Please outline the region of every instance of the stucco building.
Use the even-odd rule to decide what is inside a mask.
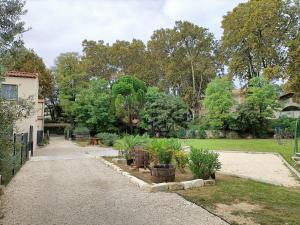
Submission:
[[[14,101],[18,99],[30,99],[33,105],[33,109],[31,115],[25,118],[20,119],[16,124],[16,133],[20,133],[27,134],[26,136],[29,140],[27,141],[32,142],[33,148],[33,152],[36,148],[38,142],[40,142],[43,135],[44,117],[44,101],[38,97],[39,89],[38,73],[33,73],[14,71],[10,71],[5,73],[5,79],[1,83],[1,94],[4,99],[8,101]]]

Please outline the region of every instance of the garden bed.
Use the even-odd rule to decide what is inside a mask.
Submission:
[[[133,170],[135,169],[131,166],[126,165],[114,162],[114,161],[111,160],[116,157],[102,157],[106,160],[118,166],[123,170],[140,179],[144,181],[149,184],[150,184],[154,183],[152,181],[151,174],[149,173],[139,172],[139,170]],[[186,171],[185,173],[181,173],[180,171],[176,169],[175,176],[175,182],[177,182],[188,181],[193,180],[193,176],[191,172],[187,167],[185,170]]]
[[[179,172],[175,173],[175,182],[171,182],[165,183],[166,182],[158,183],[152,183],[152,177],[150,171],[146,172],[145,173],[145,169],[139,169],[132,167],[134,166],[129,166],[123,163],[115,163],[117,158],[109,157],[102,157],[103,162],[108,166],[114,169],[123,175],[129,178],[131,182],[135,184],[144,190],[152,192],[163,191],[169,191],[181,190],[213,185],[216,184],[214,180],[193,179],[192,173],[188,170],[184,173]]]

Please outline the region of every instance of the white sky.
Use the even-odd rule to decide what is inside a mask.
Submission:
[[[43,58],[47,66],[53,66],[54,60],[60,53],[67,52],[77,52],[81,53],[82,48],[81,44],[84,39],[93,40],[102,40],[111,43],[117,40],[131,40],[134,38],[140,39],[146,42],[150,37],[153,31],[160,28],[169,28],[173,27],[176,20],[187,20],[204,27],[208,28],[219,39],[222,33],[221,24],[222,17],[239,3],[246,0],[27,0],[25,8],[29,11],[23,18],[28,26],[33,28],[24,34],[25,43],[27,47],[33,49],[37,54]]]

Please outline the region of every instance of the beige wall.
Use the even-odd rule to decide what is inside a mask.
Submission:
[[[6,84],[18,85],[18,98],[28,99],[28,98],[32,97],[33,105],[33,110],[31,115],[27,118],[20,119],[17,123],[17,128],[16,132],[19,133],[28,133],[29,135],[29,130],[30,126],[33,126],[33,147],[35,151],[37,144],[36,145],[37,140],[37,130],[42,130],[43,128],[39,122],[38,119],[37,115],[39,110],[38,103],[38,93],[39,85],[38,80],[37,78],[33,78],[11,77],[6,77],[4,82],[1,83]]]

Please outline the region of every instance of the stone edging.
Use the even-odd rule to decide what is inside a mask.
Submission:
[[[207,186],[216,184],[214,180],[209,180],[197,179],[189,181],[177,182],[164,183],[154,184],[149,184],[144,181],[133,176],[129,173],[123,170],[119,167],[113,163],[110,162],[106,160],[102,157],[96,157],[99,159],[107,166],[113,169],[120,174],[128,178],[130,182],[136,185],[142,190],[150,192],[154,192],[172,190],[180,190],[193,188]]]

